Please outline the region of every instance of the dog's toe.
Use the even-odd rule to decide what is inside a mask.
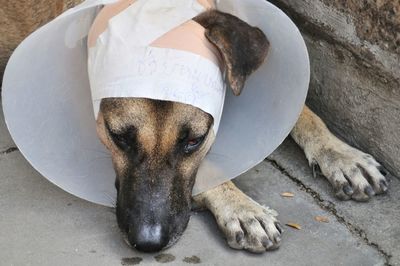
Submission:
[[[264,230],[267,233],[269,241],[270,241],[270,245],[264,247],[268,250],[271,250],[279,248],[281,241],[281,234],[283,231],[282,226],[279,221],[278,222],[275,218],[273,219],[267,216],[263,216],[265,217],[259,217],[258,219]]]
[[[242,249],[244,248],[245,240],[244,232],[241,227],[240,224],[239,220],[235,219],[231,219],[231,220],[227,222],[226,221],[224,225],[219,225],[219,226],[225,234],[229,246],[235,249]]]
[[[220,227],[225,234],[230,247],[236,249],[244,249],[256,253],[260,253],[269,250],[273,250],[279,247],[281,240],[282,227],[273,214],[274,212],[255,203],[252,202],[246,206],[238,206],[233,213],[224,215],[224,214],[218,216],[217,221]]]

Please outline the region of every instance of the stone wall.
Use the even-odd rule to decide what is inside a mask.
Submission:
[[[353,145],[373,155],[387,167],[395,176],[400,176],[400,0],[301,0],[297,1],[285,0],[270,0],[276,5],[285,11],[294,21],[298,25],[304,36],[310,53],[312,75],[310,89],[307,102],[310,107],[324,119],[333,132]]]

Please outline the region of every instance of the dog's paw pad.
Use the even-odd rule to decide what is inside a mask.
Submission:
[[[229,212],[220,213],[217,217],[217,222],[222,231],[225,233],[229,246],[235,249],[244,249],[256,253],[260,253],[269,250],[273,250],[279,247],[281,240],[282,226],[276,219],[276,212],[268,208],[261,206],[254,202],[248,202],[245,204],[239,204],[236,206],[229,206]]]
[[[311,160],[311,165],[313,165],[313,172],[318,167],[314,167],[317,163],[320,171],[328,180],[332,185],[335,191],[335,194],[339,199],[346,200],[352,199],[358,201],[367,201],[375,195],[387,192],[388,188],[388,183],[385,177],[387,173],[384,169],[371,155],[364,153],[341,142],[339,145],[333,145],[328,148],[321,149]]]

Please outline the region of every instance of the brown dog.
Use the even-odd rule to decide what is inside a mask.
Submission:
[[[211,130],[213,119],[210,115],[194,107],[180,103],[136,98],[110,98],[102,100],[97,123],[98,136],[111,153],[116,174],[117,204],[117,217],[118,223],[129,244],[143,251],[157,251],[174,243],[184,231],[189,219],[192,200],[198,205],[207,208],[213,213],[220,228],[225,235],[230,247],[237,249],[244,249],[254,252],[262,252],[280,247],[282,229],[276,218],[276,212],[260,205],[241,192],[232,182],[227,182],[192,199],[191,193],[198,167],[214,141],[214,136]],[[351,147],[332,135],[323,122],[309,108],[305,107],[291,134],[295,141],[302,147],[311,166],[320,168],[322,173],[334,187],[337,197],[344,200],[353,199],[359,201],[364,201],[387,190],[387,182],[379,170],[380,166],[371,156]],[[197,16],[194,20],[205,28],[207,38],[220,52],[224,60],[227,73],[227,81],[236,94],[240,94],[246,79],[264,61],[268,48],[268,41],[262,32],[231,15],[211,10]]]

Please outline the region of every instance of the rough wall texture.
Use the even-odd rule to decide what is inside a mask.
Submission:
[[[396,175],[400,177],[400,0],[303,0],[299,1],[281,0],[270,1],[282,9],[296,22],[305,37],[310,54],[312,73],[310,90],[307,102],[309,106],[321,116],[335,133],[353,145],[372,154]]]
[[[340,11],[349,15],[356,14],[353,18],[354,23],[357,34],[362,40],[366,40],[373,44],[380,46],[383,49],[387,49],[393,52],[400,52],[400,0],[369,0],[365,1],[355,0],[322,0],[327,6],[336,8]]]
[[[27,36],[36,29],[49,21],[65,10],[72,7],[78,3],[82,2],[84,0],[56,0],[52,1],[46,0],[0,0],[0,85],[3,75],[4,69],[9,57],[18,44]]]

